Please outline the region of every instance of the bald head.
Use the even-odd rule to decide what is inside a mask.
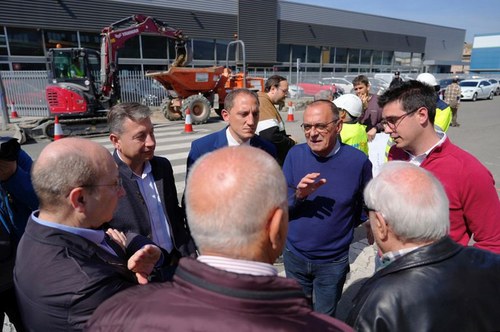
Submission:
[[[278,208],[286,209],[286,183],[280,167],[272,157],[260,149],[244,146],[219,149],[206,155],[198,160],[191,169],[186,186],[186,210],[188,221],[192,235],[201,252],[205,250],[221,253],[235,253],[239,250],[254,245],[259,237],[266,228],[269,217]]]
[[[397,236],[403,240],[418,243],[424,243],[437,240],[447,235],[449,231],[449,206],[447,196],[440,182],[430,173],[424,169],[404,161],[393,161],[385,164],[378,175],[367,186],[364,192],[365,202],[368,207],[382,214],[386,222]]]
[[[35,163],[32,172],[32,179],[34,188],[40,200],[40,208],[58,207],[72,188],[80,186],[90,186],[96,184],[102,174],[108,166],[110,161],[114,163],[110,154],[105,148],[98,144],[89,140],[78,138],[65,138],[51,143],[44,148]]]

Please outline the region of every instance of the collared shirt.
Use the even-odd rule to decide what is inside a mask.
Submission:
[[[334,155],[339,151],[341,146],[340,141],[341,140],[337,139],[334,147],[330,153],[325,157],[328,158]],[[319,157],[320,156],[311,150],[311,152],[315,155]]]
[[[427,157],[432,150],[443,143],[447,137],[445,133],[441,131],[436,131],[437,134],[440,138],[440,140],[434,145],[429,149],[423,153],[417,156],[412,155],[411,153],[407,152],[409,156],[409,162],[419,167],[422,163]]]
[[[147,206],[154,243],[168,251],[171,252],[173,248],[173,243],[167,217],[163,210],[163,207],[159,193],[152,174],[152,170],[150,162],[146,161],[143,172],[140,176],[134,173],[136,179],[141,193]]]
[[[41,219],[38,216],[39,210],[32,212],[32,219],[37,223],[44,226],[64,231],[84,238],[91,242],[92,242],[116,256],[116,252],[104,241],[105,233],[103,230],[97,230],[84,228],[74,227],[62,224]]]
[[[250,139],[240,144],[232,135],[228,127],[226,130],[226,137],[228,142],[228,146],[238,146],[243,145],[250,146]]]
[[[406,248],[395,251],[388,252],[382,255],[381,260],[382,265],[380,268],[384,267],[388,265],[396,260],[401,257],[421,247],[422,246],[415,246],[417,247]]]
[[[196,258],[201,262],[217,269],[240,274],[245,274],[257,276],[277,276],[278,274],[277,270],[270,264],[260,262],[236,259],[229,258],[225,257],[206,255],[201,255]]]

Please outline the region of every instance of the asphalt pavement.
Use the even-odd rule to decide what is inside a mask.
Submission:
[[[462,102],[459,111],[458,122],[462,125],[458,127],[450,127],[447,134],[454,143],[476,156],[492,173],[496,181],[497,192],[500,194],[500,149],[498,129],[500,128],[500,97],[495,97],[494,100],[483,100],[475,102]],[[350,271],[344,289],[343,295],[337,310],[337,318],[345,319],[350,307],[350,302],[363,282],[374,273],[374,248],[368,244],[364,228],[360,227],[355,230],[355,238],[351,246],[349,258],[350,262]],[[294,113],[295,122],[286,122],[286,130],[300,143],[306,142],[299,124],[302,122],[303,108],[299,103]],[[40,151],[49,142],[46,140],[22,146],[35,160]],[[194,128],[209,128],[215,130],[224,126],[223,122],[212,121],[211,123],[197,126]],[[168,123],[160,113],[156,113],[153,119],[154,124]],[[7,131],[0,131],[0,136],[12,136],[15,132],[12,124]],[[16,331],[8,325],[4,325],[3,332]],[[281,275],[284,275],[283,265],[275,264]],[[283,119],[287,119],[287,112],[282,112]],[[18,122],[24,120],[20,118],[13,121]]]

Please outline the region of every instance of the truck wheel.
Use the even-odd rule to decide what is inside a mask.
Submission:
[[[182,114],[178,111],[177,111],[172,107],[172,103],[171,99],[167,98],[164,98],[160,106],[160,111],[164,114],[165,118],[171,121],[175,121],[182,120]]]
[[[473,102],[474,100],[474,103],[477,99],[477,93],[474,93],[472,99]]]
[[[202,95],[192,95],[184,100],[182,107],[182,113],[185,119],[186,111],[189,107],[191,116],[191,120],[193,124],[199,124],[206,123],[210,117],[211,109],[209,100]]]
[[[494,96],[493,98],[494,94],[494,93],[492,90],[492,93],[491,91],[488,99],[493,100]]]

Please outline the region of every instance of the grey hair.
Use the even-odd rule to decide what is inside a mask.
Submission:
[[[138,122],[142,120],[150,117],[152,113],[151,109],[147,106],[143,105],[139,103],[121,103],[112,107],[109,111],[107,117],[108,126],[110,133],[117,134],[119,135],[123,133],[123,123],[127,118],[135,122]]]
[[[430,173],[424,169],[403,161],[392,161],[383,165],[378,176],[371,180],[364,190],[365,203],[367,207],[381,213],[394,232],[403,240],[412,241],[419,243],[437,240],[449,234],[449,204],[447,196],[440,182]]]
[[[264,151],[251,147],[242,146],[238,147],[227,147],[205,155],[196,161],[189,174],[186,186],[186,212],[189,226],[193,237],[201,252],[207,248],[221,252],[231,252],[237,258],[239,251],[254,243],[265,227],[270,214],[277,208],[287,209],[287,191],[285,179],[280,167],[274,159]],[[225,165],[228,167],[213,167],[219,165]]]

